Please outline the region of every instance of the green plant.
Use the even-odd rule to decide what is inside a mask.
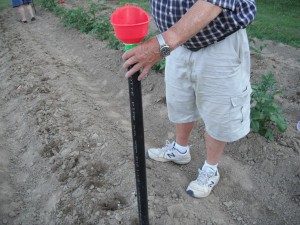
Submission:
[[[153,65],[152,69],[157,72],[161,72],[164,71],[165,67],[165,59],[163,59],[161,60],[155,64]]]
[[[249,40],[250,50],[256,55],[257,59],[262,59],[262,50],[268,45],[264,44],[257,47],[256,46],[256,42],[253,38],[249,37]]]
[[[124,44],[119,40],[114,36],[116,35],[110,35],[108,39],[108,47],[109,47],[113,49],[120,49],[124,47]]]
[[[287,127],[286,120],[282,111],[280,107],[276,104],[274,96],[282,93],[276,89],[276,81],[273,74],[270,72],[262,76],[261,82],[255,83],[252,85],[253,91],[251,98],[251,128],[253,132],[258,133],[263,136],[269,140],[274,140],[274,129],[276,128],[282,133],[286,131]]]
[[[41,0],[41,5],[48,10],[52,12],[57,16],[61,18],[62,23],[69,28],[75,28],[83,32],[94,36],[102,40],[108,40],[108,47],[115,49],[119,49],[122,47],[122,43],[117,39],[115,37],[112,26],[109,20],[109,16],[103,13],[104,10],[108,9],[108,7],[102,4],[91,3],[89,9],[87,10],[82,7],[76,8],[66,9],[61,7],[56,1]]]
[[[55,11],[53,10],[57,7],[58,3],[59,2],[52,0],[41,0],[40,3],[43,8],[45,8],[50,11]]]

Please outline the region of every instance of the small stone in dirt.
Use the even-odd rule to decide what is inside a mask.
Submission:
[[[274,169],[275,169],[273,164],[270,160],[266,159],[266,161],[265,159],[261,166],[261,170],[266,172],[269,176],[273,176],[274,174]]]
[[[173,205],[168,207],[167,209],[168,213],[171,218],[181,218],[185,216],[186,212],[186,210],[182,204],[176,204],[178,205]]]
[[[8,215],[10,215],[8,216],[12,218],[16,216],[16,213],[12,211],[11,212],[10,211]]]
[[[83,194],[84,196],[84,190],[81,188],[79,188],[75,190],[72,194],[72,195],[74,198],[78,198],[82,196]]]
[[[57,216],[57,218],[61,218],[62,216],[62,212],[59,212]]]
[[[176,193],[174,193],[170,196],[175,199],[175,198],[179,198],[178,197]]]
[[[92,141],[93,140],[95,140],[99,138],[99,135],[95,133],[91,136]]]
[[[232,206],[233,204],[233,202],[231,201],[227,202],[223,202],[224,205],[228,208]]]
[[[3,219],[2,222],[3,224],[7,224],[9,222],[5,219]]]
[[[237,219],[238,221],[242,221],[242,217],[238,217]]]
[[[115,217],[117,221],[122,221],[122,216],[118,213],[116,213]]]

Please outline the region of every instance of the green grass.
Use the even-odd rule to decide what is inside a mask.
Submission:
[[[1,11],[6,8],[10,6],[11,6],[11,1],[9,0],[1,0],[0,3],[0,11]]]
[[[149,12],[150,10],[150,0],[119,0],[119,4],[122,5],[128,4],[133,5],[139,6],[140,7]]]
[[[276,42],[280,42],[296,47],[300,47],[300,0],[283,0],[279,1],[263,0],[257,0],[257,15],[255,20],[247,29],[248,33],[251,37],[255,37],[261,39],[272,40]]]

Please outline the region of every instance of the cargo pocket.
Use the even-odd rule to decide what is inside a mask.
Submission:
[[[232,125],[232,129],[234,130],[238,130],[241,129],[241,125],[243,126],[244,124],[249,122],[250,116],[250,100],[251,88],[247,86],[243,93],[241,95],[233,97],[230,98],[231,101],[232,109],[230,112],[230,120]]]

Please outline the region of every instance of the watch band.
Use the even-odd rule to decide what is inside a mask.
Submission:
[[[156,36],[160,46],[162,46],[166,45],[166,44],[161,33],[157,35]]]
[[[168,57],[166,56],[170,55],[170,49],[168,45],[166,44],[162,35],[163,34],[160,34],[156,35],[156,37],[160,46],[160,53],[162,57]]]

